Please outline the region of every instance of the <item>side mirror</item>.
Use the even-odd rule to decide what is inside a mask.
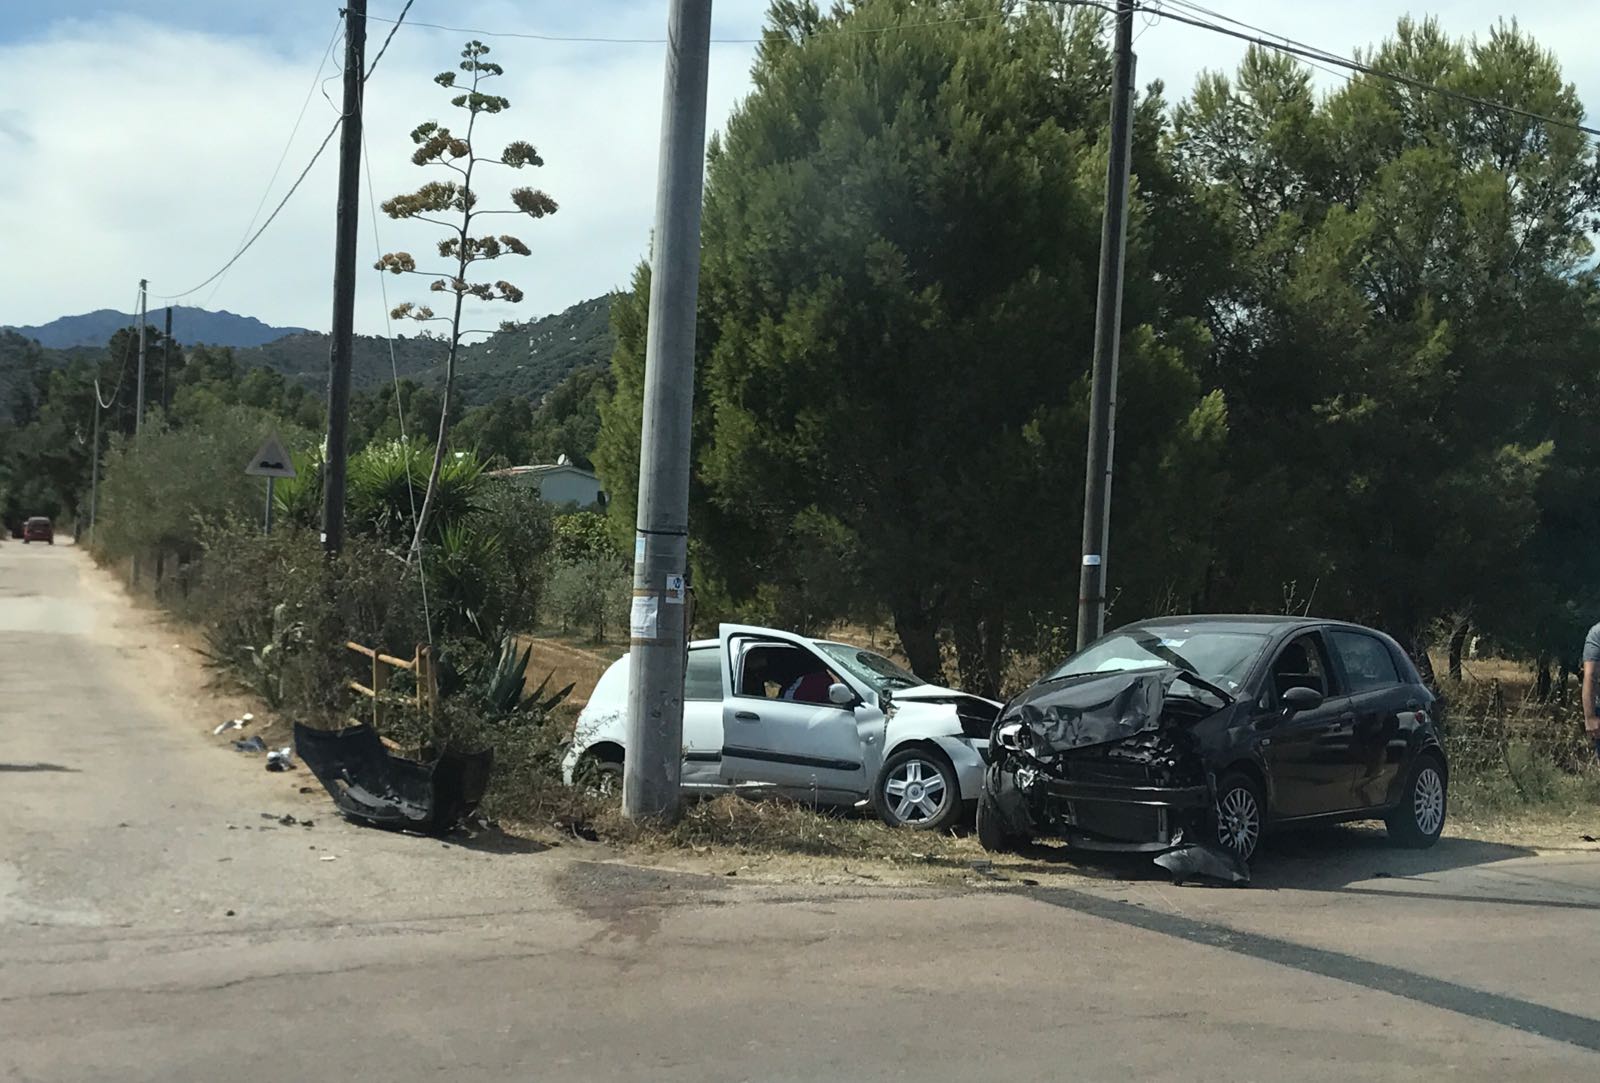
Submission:
[[[1319,707],[1324,702],[1324,696],[1316,690],[1308,687],[1298,686],[1285,690],[1280,697],[1287,716]]]
[[[828,698],[831,704],[843,707],[853,706],[858,702],[858,698],[854,691],[844,684],[840,683],[831,684],[828,690]]]

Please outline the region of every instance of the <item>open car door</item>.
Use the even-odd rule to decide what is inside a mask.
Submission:
[[[881,764],[883,721],[873,693],[827,663],[806,638],[764,628],[724,625],[718,629],[723,688],[723,742],[720,772],[725,783],[755,782],[771,784],[792,791],[824,792],[858,798],[868,793]],[[834,703],[829,693],[832,684],[843,684],[850,694],[843,703]]]

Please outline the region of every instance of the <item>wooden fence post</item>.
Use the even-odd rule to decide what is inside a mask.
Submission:
[[[373,724],[374,728],[381,728],[384,722],[385,712],[382,697],[388,682],[388,674],[387,667],[381,660],[375,649],[372,660]]]

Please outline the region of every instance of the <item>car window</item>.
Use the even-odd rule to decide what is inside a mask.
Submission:
[[[742,652],[736,683],[736,694],[742,696],[830,705],[826,690],[837,678],[823,661],[812,652],[794,645],[756,642]]]
[[[1326,662],[1318,636],[1314,634],[1304,634],[1292,640],[1282,648],[1273,663],[1271,674],[1273,688],[1279,698],[1291,687],[1309,687],[1326,697],[1331,691]]]
[[[698,648],[689,650],[685,680],[685,701],[720,701],[722,697],[721,675],[716,648]]]
[[[1360,692],[1393,686],[1400,683],[1400,678],[1390,651],[1381,641],[1371,635],[1345,630],[1333,630],[1328,636],[1332,649],[1337,655],[1352,692]]]

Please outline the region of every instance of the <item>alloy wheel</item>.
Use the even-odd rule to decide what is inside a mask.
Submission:
[[[932,820],[942,812],[951,796],[944,777],[936,765],[923,759],[908,759],[894,768],[887,776],[884,786],[888,807],[901,823],[916,824]]]
[[[1235,787],[1224,794],[1218,804],[1217,830],[1219,842],[1246,860],[1252,856],[1260,835],[1261,823],[1260,809],[1254,794],[1242,787]]]
[[[1445,812],[1445,792],[1442,777],[1432,765],[1423,767],[1418,773],[1414,789],[1413,808],[1417,827],[1425,835],[1432,836],[1441,830]]]

